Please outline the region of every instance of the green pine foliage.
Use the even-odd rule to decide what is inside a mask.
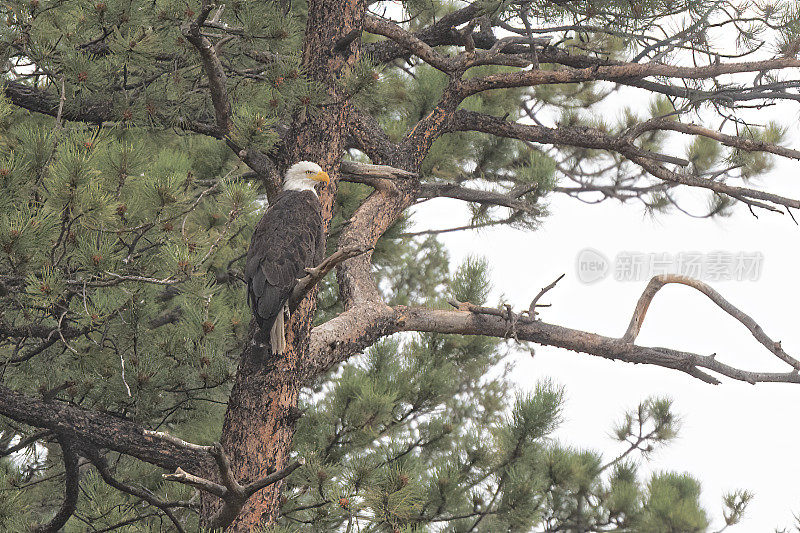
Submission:
[[[115,414],[203,445],[218,438],[229,387],[250,319],[240,275],[252,229],[265,206],[263,191],[223,141],[177,132],[213,118],[199,56],[179,31],[201,8],[195,0],[8,0],[1,5],[0,52],[6,78],[45,89],[56,102],[65,97],[64,117],[88,105],[100,106],[109,119],[102,128],[28,114],[0,100],[0,326],[36,328],[18,344],[0,343],[2,383],[22,391]],[[564,389],[544,380],[527,395],[518,394],[509,378],[508,343],[497,339],[425,333],[390,337],[319,380],[305,392],[293,447],[307,462],[287,479],[279,531],[439,532],[549,531],[704,532],[712,519],[700,503],[700,483],[687,473],[647,471],[643,464],[678,435],[679,425],[668,399],[647,398],[612,428],[621,450],[613,458],[555,438],[564,412]],[[501,224],[534,229],[547,214],[546,197],[563,185],[610,183],[613,188],[642,184],[643,174],[614,154],[582,148],[555,149],[476,133],[454,133],[437,139],[422,166],[422,180],[517,194],[524,210],[474,205],[463,224],[479,227]],[[300,52],[306,5],[298,0],[286,15],[280,2],[227,1],[219,22],[234,27],[238,38],[224,44],[233,114],[229,140],[242,148],[275,149],[278,126],[297,113],[314,114],[325,102],[324,92],[302,72]],[[690,25],[718,14],[718,1],[594,0],[572,2],[485,0],[482,13],[493,23],[508,22],[522,10],[544,25],[580,23],[595,30],[570,32],[558,42],[572,54],[616,59],[641,53],[648,41],[637,38],[679,12]],[[446,306],[449,299],[491,306],[488,264],[475,256],[453,269],[442,243],[433,236],[412,236],[410,218],[403,218],[380,239],[372,258],[380,288],[388,304]],[[676,102],[658,97],[647,111],[626,110],[621,117],[604,116],[603,107],[617,92],[608,82],[484,92],[464,100],[460,108],[515,120],[542,120],[557,126],[590,126],[617,136],[646,119],[674,119]],[[420,63],[380,68],[364,56],[341,81],[346,93],[397,141],[433,109],[448,81],[447,75]],[[33,522],[46,522],[58,508],[64,475],[59,446],[40,441],[0,461],[0,530],[23,531]],[[170,523],[153,508],[106,485],[94,469],[82,466],[80,504],[65,533],[108,528],[124,531],[167,531]],[[753,180],[770,169],[773,156],[728,148],[710,140],[687,144],[685,154],[695,172],[707,176],[727,167]],[[164,500],[192,501],[192,490],[162,480],[160,470],[117,454],[107,455],[116,478],[141,485]],[[789,54],[800,35],[797,8],[758,3],[764,23],[739,27],[739,47],[751,49],[764,25],[781,29],[780,48]],[[327,246],[333,251],[342,228],[371,188],[341,182]],[[425,26],[460,6],[452,1],[401,1],[411,31]],[[724,496],[724,522],[738,524],[753,494],[738,491]],[[333,276],[321,286],[318,323],[341,311]],[[0,450],[33,434],[34,429],[0,421]],[[659,152],[672,137],[652,130],[636,138],[638,148]],[[780,142],[785,132],[774,125],[742,132],[755,141]],[[675,203],[666,191],[655,191],[642,198],[650,211],[665,211]],[[733,200],[717,195],[710,197],[708,214],[726,214]],[[192,507],[175,511],[190,532],[198,528]],[[466,78],[507,71],[506,67],[478,66],[465,73]],[[28,76],[29,67],[14,58],[21,51],[46,74]],[[711,39],[693,45],[711,54]]]

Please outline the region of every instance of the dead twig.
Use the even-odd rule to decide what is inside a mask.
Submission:
[[[338,250],[330,256],[322,261],[318,266],[306,269],[307,275],[299,279],[290,296],[288,303],[291,312],[293,312],[308,292],[331,271],[339,264],[346,260],[367,253],[375,248],[374,247],[355,247],[342,249]]]
[[[547,286],[543,287],[531,302],[528,311],[528,316],[535,319],[536,314],[537,316],[536,307],[544,307],[545,305],[537,304],[543,295],[555,287],[560,280],[564,278],[566,274],[564,273]]]

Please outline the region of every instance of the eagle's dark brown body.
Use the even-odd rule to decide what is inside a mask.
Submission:
[[[320,202],[315,193],[309,190],[298,191],[287,190],[280,193],[265,213],[255,229],[247,257],[245,272],[249,302],[258,325],[266,333],[270,334],[273,351],[282,349],[284,343],[283,320],[284,308],[298,279],[306,275],[305,269],[319,264],[324,257],[325,243]]]

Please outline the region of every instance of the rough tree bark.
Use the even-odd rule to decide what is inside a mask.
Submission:
[[[255,326],[251,324],[251,335],[242,355],[225,417],[221,442],[232,461],[234,473],[240,482],[249,482],[285,467],[288,461],[295,423],[298,397],[303,383],[301,367],[308,354],[308,336],[316,307],[315,291],[311,291],[292,316],[287,336],[288,352],[281,357],[275,357],[254,345]],[[295,116],[288,135],[283,158],[283,167],[300,160],[310,160],[316,162],[331,175],[332,182],[320,195],[326,229],[332,217],[339,159],[344,150],[351,106],[337,80],[359,59],[361,26],[365,8],[364,0],[311,0],[308,6],[309,12],[303,54],[303,66],[308,77],[326,87],[330,103],[312,116],[302,112]],[[258,524],[273,524],[279,510],[281,482],[268,487],[253,496],[229,529],[233,531],[250,531]],[[204,514],[205,521],[211,518],[215,506],[207,505]]]
[[[693,67],[674,66],[657,60],[622,62],[571,52],[559,47],[497,38],[490,28],[468,26],[469,34],[458,28],[482,14],[483,2],[475,2],[451,13],[413,34],[388,19],[365,15],[365,0],[310,0],[302,63],[305,75],[326,90],[329,99],[312,114],[298,113],[290,124],[280,151],[274,154],[243,150],[228,137],[231,121],[225,76],[235,75],[200,29],[217,4],[203,0],[200,15],[181,28],[201,57],[214,109],[214,122],[185,120],[181,128],[224,140],[264,182],[270,194],[276,191],[277,177],[290,163],[305,159],[319,163],[334,180],[321,195],[326,224],[330,223],[338,179],[368,184],[375,190],[358,208],[339,236],[339,250],[368,250],[408,207],[421,198],[445,197],[524,210],[518,195],[473,189],[458,183],[438,183],[419,177],[419,166],[435,139],[448,132],[471,131],[546,145],[598,149],[623,157],[660,182],[660,188],[682,187],[709,190],[735,198],[750,207],[778,211],[800,208],[800,201],[761,190],[735,186],[662,165],[688,166],[688,160],[638,149],[634,141],[645,132],[664,130],[711,139],[743,151],[761,151],[800,161],[799,150],[707,129],[701,125],[655,118],[617,135],[587,126],[549,128],[457,108],[466,97],[493,89],[605,80],[696,103],[725,99],[725,103],[800,99],[790,88],[798,82],[700,90],[669,83],[668,78],[711,79],[726,73],[758,73],[757,81],[769,70],[797,69],[800,59],[785,56],[757,62],[719,62]],[[677,369],[709,383],[717,383],[716,374],[740,381],[800,383],[800,362],[790,356],[749,317],[703,283],[666,275],[653,280],[644,292],[623,337],[614,338],[538,321],[533,301],[527,315],[456,301],[452,310],[389,306],[382,300],[371,271],[370,253],[363,253],[336,266],[343,313],[312,330],[316,290],[309,293],[292,316],[288,336],[289,352],[278,359],[256,347],[254,325],[243,352],[224,422],[221,440],[234,471],[215,467],[206,449],[155,433],[127,420],[54,400],[50,391],[40,400],[0,385],[0,414],[71,440],[115,451],[161,467],[214,478],[232,476],[244,485],[279,470],[286,474],[300,390],[316,376],[390,334],[407,331],[510,337],[613,359]],[[714,357],[634,343],[651,300],[661,287],[674,282],[694,287],[749,330],[764,347],[791,368],[784,372],[757,372],[730,367]],[[393,143],[373,118],[352,106],[340,80],[361,57],[361,30],[388,38],[363,47],[377,64],[412,55],[449,75],[449,82],[436,106],[398,143]],[[2,89],[16,106],[68,120],[96,123],[116,120],[105,100],[72,102],[62,110],[55,92],[9,80]],[[256,525],[273,524],[280,508],[280,482],[255,493],[229,530],[252,531]],[[28,360],[57,342],[87,334],[89,330],[9,325],[0,321],[0,338],[29,337],[45,340],[23,357]],[[465,69],[482,63],[535,68],[464,79]],[[360,148],[376,166],[339,161],[346,148]],[[204,496],[203,519],[207,525],[220,506],[222,496]],[[435,48],[444,44],[465,49],[456,55]],[[626,191],[639,196],[654,189],[631,186]],[[586,185],[565,192],[604,190]],[[64,517],[74,502],[65,498]],[[557,68],[539,69],[538,63],[551,63]],[[620,198],[617,189],[603,194]]]

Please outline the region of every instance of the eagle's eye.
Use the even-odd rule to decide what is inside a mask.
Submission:
[[[306,173],[307,174],[309,175],[314,174],[314,171],[312,170],[307,170]]]

